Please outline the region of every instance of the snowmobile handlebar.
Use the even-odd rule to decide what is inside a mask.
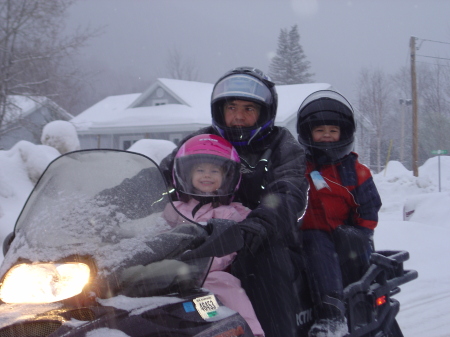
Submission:
[[[390,293],[399,286],[415,279],[419,276],[416,270],[403,270],[403,262],[409,259],[409,253],[406,251],[377,251],[371,255],[371,265],[360,280],[351,284],[344,289],[344,297],[348,298],[359,292],[369,290],[377,296],[388,293]],[[376,283],[372,284],[375,279]]]
[[[181,261],[206,257],[215,257],[213,256],[221,257],[237,251],[241,249],[244,243],[243,237],[239,226],[235,221],[224,219],[210,219],[205,228],[209,235],[201,245],[194,249],[187,251],[180,256]]]

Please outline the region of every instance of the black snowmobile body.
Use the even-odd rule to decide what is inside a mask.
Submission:
[[[222,305],[215,296],[202,287],[213,256],[222,256],[241,249],[243,242],[239,228],[231,222],[200,224],[187,220],[174,227],[168,226],[161,215],[167,207],[172,207],[165,181],[156,163],[144,156],[130,152],[110,150],[88,150],[73,152],[62,156],[51,163],[36,185],[18,219],[14,231],[4,242],[5,259],[0,268],[0,337],[49,336],[69,336],[80,337],[92,333],[108,336],[120,332],[125,336],[183,337],[188,336],[253,336],[245,320],[237,313]],[[403,269],[403,262],[410,258],[405,251],[378,251],[372,255],[370,267],[352,269],[346,283],[345,295],[350,337],[403,336],[395,318],[399,310],[399,303],[391,297],[400,291],[399,286],[416,278],[418,272]],[[300,296],[298,309],[295,314],[298,330],[297,337],[305,337],[314,320],[313,306],[300,250],[298,263],[300,271],[297,285]],[[65,275],[55,269],[76,263],[85,264],[89,270],[88,281],[77,294],[63,296],[62,291]],[[20,265],[40,267],[46,278],[34,288],[36,271],[16,290],[22,297],[7,287],[9,273]]]
[[[371,255],[371,263],[367,270],[355,281],[347,285],[344,290],[346,314],[349,330],[347,337],[403,337],[403,334],[396,320],[396,316],[400,309],[400,303],[392,297],[400,292],[399,286],[418,278],[418,273],[414,270],[405,270],[402,263],[409,259],[409,253],[405,251],[377,251]],[[300,308],[296,316],[298,331],[298,337],[306,337],[314,321],[313,305],[307,282],[307,271],[303,270],[300,280]]]
[[[345,243],[337,246],[337,252],[340,261],[344,286],[344,298],[349,334],[345,337],[403,337],[403,334],[396,320],[400,307],[400,303],[392,297],[400,292],[399,286],[418,278],[417,270],[404,270],[403,263],[409,259],[409,253],[405,251],[376,251],[370,255],[370,263],[359,258],[366,250],[365,243],[351,225],[339,227],[338,240]],[[301,271],[297,286],[300,294],[299,308],[296,318],[299,337],[307,336],[310,328],[314,321],[314,314],[313,305],[307,279],[308,275],[303,258],[300,252],[297,264]]]
[[[0,268],[0,336],[85,336],[89,333],[105,335],[142,336],[253,336],[245,320],[236,312],[222,305],[220,301],[202,286],[214,256],[223,256],[239,250],[244,245],[240,229],[228,220],[219,225],[194,223],[186,219],[180,224],[169,226],[162,215],[172,205],[163,176],[155,162],[140,154],[111,150],[88,150],[73,152],[59,157],[49,165],[30,195],[16,223],[15,230],[4,242],[5,258]],[[80,286],[78,278],[84,280]]]

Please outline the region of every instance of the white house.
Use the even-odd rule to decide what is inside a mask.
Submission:
[[[77,129],[80,140],[81,148],[105,148],[126,149],[136,141],[145,138],[170,140],[176,143],[185,136],[203,127],[211,125],[210,101],[213,84],[171,79],[159,78],[145,93],[113,96],[108,97],[89,108],[71,120]],[[328,83],[313,83],[311,84],[283,85],[277,87],[279,102],[276,120],[276,125],[285,126],[296,136],[296,112],[304,98],[312,92],[317,90],[332,88]]]
[[[26,96],[10,95],[7,99],[7,106],[4,118],[3,125],[0,130],[0,149],[8,150],[21,140],[25,140],[39,145],[43,127],[50,122],[56,120],[62,120],[66,121],[70,120],[74,117],[47,97],[41,96]]]

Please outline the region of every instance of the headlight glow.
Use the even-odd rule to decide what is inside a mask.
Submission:
[[[70,263],[56,264],[50,263],[20,264],[15,266],[8,271],[1,286],[0,293],[0,299],[6,303],[49,303],[58,301],[72,297],[80,293],[89,280],[90,270],[86,264],[82,263]]]

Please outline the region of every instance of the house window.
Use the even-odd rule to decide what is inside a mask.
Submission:
[[[135,143],[139,140],[142,139],[142,136],[135,136],[131,135],[129,136],[121,136],[119,139],[120,148],[123,150],[127,150]]]
[[[179,145],[179,141],[180,142],[182,138],[182,134],[181,133],[178,133],[174,134],[170,134],[169,136],[169,140],[176,144],[177,145]]]
[[[132,145],[137,141],[135,140],[126,140],[122,142],[122,149],[125,150],[129,149],[131,146]]]
[[[162,88],[158,88],[156,91],[156,95],[158,98],[162,98],[164,95],[164,90]]]
[[[156,106],[168,104],[168,99],[154,99],[152,102],[153,106]]]

